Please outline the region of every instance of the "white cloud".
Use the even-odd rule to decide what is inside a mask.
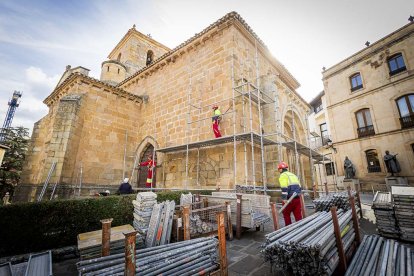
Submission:
[[[26,77],[28,82],[31,83],[40,84],[40,85],[48,87],[49,89],[53,89],[56,85],[60,78],[60,76],[58,75],[52,76],[50,77],[45,74],[41,68],[31,66],[31,67],[27,68],[26,71]]]

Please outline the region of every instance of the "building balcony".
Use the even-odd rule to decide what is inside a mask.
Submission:
[[[401,125],[401,126],[403,129],[406,128],[410,128],[414,127],[414,114],[412,114],[407,116],[401,117],[399,118]]]
[[[373,125],[371,125],[369,126],[357,128],[358,138],[360,138],[375,135],[375,131]]]
[[[379,166],[368,166],[368,173],[374,173],[381,172],[381,167]]]
[[[318,137],[313,138],[313,139],[310,144],[310,148],[315,150],[322,147],[327,146],[330,141],[331,143],[331,140],[330,135],[324,135],[326,136]]]

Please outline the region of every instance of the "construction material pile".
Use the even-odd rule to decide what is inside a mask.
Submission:
[[[297,275],[332,275],[336,268],[339,262],[339,258],[337,250],[333,224],[331,212],[322,211],[314,214],[302,220],[273,232],[266,235],[266,241],[261,252],[265,261],[269,261],[274,269],[283,271],[290,270]],[[352,217],[351,210],[345,212],[341,210],[337,212],[345,254],[349,250],[355,238],[355,235],[351,219]]]
[[[211,222],[205,219],[203,221],[200,217],[200,215],[191,215],[189,216],[190,222],[190,236],[196,236],[202,234],[209,233],[215,230],[217,230],[217,223],[214,219],[214,222]]]
[[[157,204],[155,204],[152,211],[151,218],[149,224],[145,242],[146,247],[150,247],[167,244],[170,242],[175,205],[175,201],[167,201]]]
[[[343,192],[330,193],[317,199],[313,200],[313,202],[315,206],[316,211],[329,211],[331,207],[335,206],[339,209],[347,210],[350,209],[348,192],[347,191]],[[350,195],[355,196],[356,195],[356,191],[352,191]]]
[[[217,252],[218,240],[214,238],[200,238],[151,248],[136,250],[135,258],[136,268],[136,275],[144,275],[148,276],[153,275],[196,275],[201,272],[206,273],[217,270],[218,266],[218,257]],[[76,264],[80,275],[124,275],[125,261],[125,254],[116,254],[105,257],[93,259],[86,261],[81,261]]]
[[[373,201],[372,206],[376,219],[376,223],[378,232],[381,236],[391,238],[399,238],[399,231],[396,220],[390,192],[376,192]]]
[[[376,235],[368,235],[370,236],[365,236],[346,272],[345,276],[362,275],[413,275],[414,263],[414,251],[407,247],[393,240],[383,238]]]
[[[77,240],[78,249],[80,257],[80,260],[85,260],[100,257],[102,252],[102,230],[92,231],[93,232],[82,233],[78,235]],[[132,231],[135,229],[130,225],[121,225],[123,226],[112,227],[110,233],[110,253],[113,254],[124,252],[125,237],[123,233]],[[141,234],[137,233],[136,238],[136,248],[144,248],[144,240]]]
[[[397,222],[400,232],[400,239],[407,241],[414,242],[414,187],[392,186],[392,195],[394,203],[394,209]]]
[[[263,186],[259,186],[245,185],[240,185],[236,184],[236,193],[254,193],[256,191],[262,191],[262,192],[266,190],[267,189]]]
[[[156,200],[157,196],[154,192],[142,192],[137,194],[136,199],[137,200],[133,200],[134,212],[133,214],[134,218],[133,225],[136,230],[141,234],[145,236],[147,232],[149,223],[151,218],[153,207],[157,202]]]
[[[193,195],[190,193],[186,194],[181,194],[180,199],[180,206],[182,206],[191,205],[193,202]]]

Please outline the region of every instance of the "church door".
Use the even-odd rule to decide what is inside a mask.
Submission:
[[[138,187],[139,188],[145,188],[146,186],[146,182],[147,178],[148,170],[147,166],[142,166],[141,165],[140,170],[137,171]],[[154,147],[151,145],[149,145],[145,150],[141,158],[140,163],[148,161],[147,160],[147,156],[149,155],[153,156]],[[153,187],[155,187],[156,181],[156,174],[154,174],[153,177]],[[156,155],[155,157],[155,162],[156,160]],[[154,171],[155,173],[155,168]]]

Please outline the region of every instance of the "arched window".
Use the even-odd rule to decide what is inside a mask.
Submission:
[[[390,57],[388,59],[389,72],[390,76],[394,75],[406,70],[406,68],[403,57],[401,53],[396,53],[398,54],[393,55]]]
[[[119,53],[117,59],[117,61],[120,61],[121,59],[121,53]]]
[[[368,165],[367,167],[368,173],[381,172],[380,162],[378,156],[377,152],[375,149],[371,149],[366,151],[365,151],[367,163]]]
[[[147,66],[151,64],[153,61],[154,55],[152,51],[150,50],[149,49],[147,53],[146,64]]]
[[[356,112],[356,117],[358,128],[357,127],[358,136],[359,138],[374,135],[375,131],[372,122],[372,121],[369,108],[365,108],[360,110]]]
[[[402,129],[403,128],[407,128],[414,127],[414,94],[409,94],[401,97],[396,100],[400,116],[400,121]]]

